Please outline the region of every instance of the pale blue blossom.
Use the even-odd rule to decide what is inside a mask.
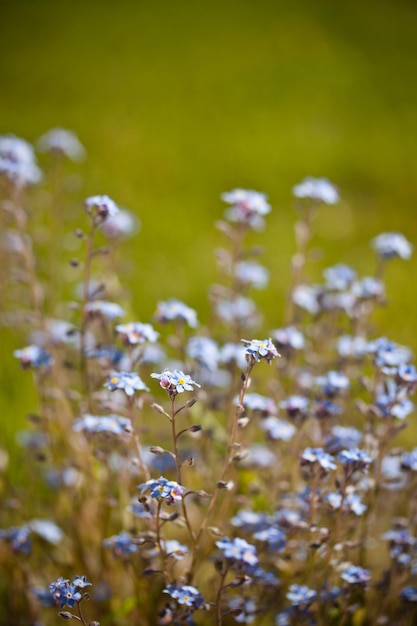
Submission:
[[[339,194],[337,189],[327,178],[321,178],[307,177],[301,182],[293,187],[293,195],[298,198],[303,199],[311,199],[318,202],[331,205],[339,202]]]

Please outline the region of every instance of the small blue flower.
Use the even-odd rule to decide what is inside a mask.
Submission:
[[[269,415],[277,413],[277,408],[273,400],[270,398],[257,393],[247,393],[244,398],[243,403],[246,408],[254,411],[258,411],[265,414]],[[236,397],[236,402],[238,401],[238,397]]]
[[[74,424],[73,430],[77,432],[81,432],[97,434],[101,433],[107,435],[114,435],[118,436],[125,435],[130,435],[133,431],[131,419],[115,415],[101,416],[94,416],[87,413],[83,418],[77,419]]]
[[[86,576],[75,576],[73,579],[72,584],[76,587],[80,589],[87,587],[92,585],[92,583],[88,582],[86,578]]]
[[[257,289],[262,289],[267,286],[269,278],[269,274],[268,270],[258,263],[251,261],[241,261],[235,265],[235,278],[243,285],[253,287]]]
[[[169,594],[172,598],[176,599],[179,604],[189,607],[193,608],[195,610],[199,609],[204,603],[204,600],[199,591],[194,587],[190,585],[178,585],[172,584],[163,590],[163,592]]]
[[[271,439],[275,440],[290,441],[296,432],[296,428],[291,424],[281,419],[274,416],[269,416],[261,421],[260,426],[261,429],[266,431]]]
[[[124,531],[123,531],[116,535],[112,536],[104,540],[103,541],[103,546],[111,549],[115,557],[125,557],[131,554],[138,552],[138,546],[134,543],[132,538],[130,534]]]
[[[53,361],[53,357],[40,347],[36,345],[31,345],[24,348],[14,351],[14,356],[20,360],[20,364],[23,369],[27,369],[31,367],[35,369],[41,367],[49,368]]]
[[[370,464],[373,460],[366,451],[358,448],[352,448],[350,449],[341,451],[338,456],[338,461],[352,472],[359,471],[367,472]]]
[[[339,202],[339,194],[337,188],[326,178],[321,178],[307,177],[301,182],[293,187],[293,195],[298,198],[303,199],[309,199],[320,203],[333,205]]]
[[[267,528],[253,533],[253,538],[259,541],[267,542],[270,548],[274,550],[281,551],[283,550],[286,544],[286,535],[280,530],[271,526]]]
[[[250,566],[256,565],[258,562],[258,558],[256,552],[256,547],[250,544],[243,539],[237,538],[230,540],[225,536],[223,539],[216,542],[216,546],[223,552],[223,556],[227,559],[243,563]]]
[[[409,586],[411,587],[407,587],[402,590],[400,595],[401,599],[407,602],[415,604],[417,603],[417,587],[413,587]]]
[[[317,384],[322,387],[322,392],[327,396],[331,397],[335,396],[338,392],[342,391],[348,388],[350,384],[349,379],[343,374],[339,372],[335,371],[329,371],[325,376],[321,376],[315,379]]]
[[[305,417],[307,413],[308,409],[309,401],[306,397],[297,395],[293,395],[288,397],[284,400],[279,403],[279,407],[287,411],[289,417],[294,418],[300,416]]]
[[[267,201],[267,196],[263,193],[251,190],[246,190],[238,188],[228,192],[222,193],[221,199],[232,206],[226,212],[226,216],[228,220],[246,225],[256,230],[261,230],[264,224],[263,216],[267,214],[271,211],[271,207]]]
[[[110,391],[123,390],[127,396],[133,396],[136,391],[149,391],[149,389],[137,374],[133,372],[116,372],[111,375],[105,385]]]
[[[150,498],[157,499],[161,498],[170,504],[176,501],[181,501],[184,493],[184,488],[175,481],[170,481],[162,476],[157,479],[151,479],[138,486],[143,494],[146,490],[150,492]]]
[[[303,452],[301,458],[301,466],[308,466],[319,465],[322,470],[327,473],[328,471],[336,469],[336,465],[334,462],[334,457],[326,452],[321,448],[313,448],[307,447]]]
[[[371,241],[371,245],[378,255],[385,259],[389,259],[397,257],[408,259],[412,256],[413,247],[409,241],[400,233],[394,232],[382,233],[373,239]]]
[[[402,468],[417,472],[417,448],[415,448],[410,452],[404,453],[402,457],[401,464]]]
[[[302,350],[305,346],[305,342],[304,335],[294,326],[290,326],[282,328],[272,331],[271,335],[278,348],[284,350],[289,348],[295,350]]]
[[[126,314],[124,310],[119,304],[108,301],[98,300],[93,300],[95,301],[88,302],[85,307],[85,311],[92,316],[96,315],[100,315],[110,320],[113,320],[117,318],[122,317]]]
[[[212,372],[216,371],[220,356],[218,347],[216,342],[208,337],[196,336],[190,338],[187,344],[186,352],[189,357],[194,359],[198,362],[200,366]]]
[[[258,362],[262,359],[266,360],[269,365],[273,359],[280,356],[271,339],[270,338],[263,340],[246,340],[242,339],[242,342],[247,345],[245,351],[248,361],[253,363]]]
[[[129,323],[115,326],[115,329],[122,337],[126,345],[130,346],[149,342],[153,343],[157,341],[159,335],[150,324],[137,322],[135,323]]]
[[[24,525],[17,527],[13,527],[4,530],[0,529],[0,538],[7,542],[11,548],[15,552],[21,552],[27,554],[31,554],[32,544],[30,538],[32,532],[29,526]]]
[[[78,602],[82,599],[82,595],[78,589],[90,584],[85,581],[84,586],[78,587],[74,582],[70,583],[68,579],[64,579],[61,577],[49,585],[50,592],[56,604],[62,608],[66,606],[73,608],[77,602]],[[85,577],[78,577],[77,575],[76,579],[79,583],[81,579],[85,579]]]
[[[200,387],[200,385],[193,380],[188,374],[184,374],[181,370],[175,370],[172,372],[166,368],[162,373],[152,373],[151,377],[160,380],[160,386],[167,391],[171,395],[181,393],[185,391],[194,391],[193,386]]]
[[[94,219],[96,219],[100,222],[105,221],[107,217],[116,215],[118,213],[119,209],[115,202],[110,198],[106,195],[97,195],[89,197],[85,200],[84,205],[87,213]]]
[[[173,321],[181,321],[187,323],[192,328],[196,328],[198,325],[197,315],[196,311],[177,299],[170,299],[165,302],[159,302],[157,306],[157,310],[154,316],[156,320],[162,323],[165,323]]]
[[[292,607],[304,607],[308,606],[314,602],[317,598],[317,592],[304,585],[292,584],[289,588],[286,597],[291,603]]]
[[[326,280],[326,288],[339,291],[344,291],[348,289],[351,285],[356,277],[356,273],[351,267],[344,264],[338,264],[325,270],[324,270],[323,274]]]
[[[85,149],[77,137],[74,132],[61,128],[52,128],[39,138],[36,143],[37,150],[42,153],[52,153],[66,156],[68,158],[74,161],[81,161],[85,156]]]
[[[371,578],[369,570],[363,568],[359,566],[351,565],[344,570],[341,575],[341,578],[349,584],[365,586],[370,582]]]

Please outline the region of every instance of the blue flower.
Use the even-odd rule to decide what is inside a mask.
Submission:
[[[76,587],[80,589],[87,587],[92,585],[92,583],[88,582],[86,578],[86,576],[75,576],[73,579],[72,584]]]
[[[354,280],[356,276],[356,272],[350,267],[344,264],[338,264],[325,270],[324,270],[323,274],[326,280],[326,288],[339,291],[345,291],[350,287]]]
[[[118,372],[112,374],[109,378],[105,385],[110,391],[121,390],[125,392],[128,397],[134,395],[135,391],[149,391],[149,389],[137,374],[133,372]]]
[[[266,360],[269,365],[273,359],[280,356],[271,339],[270,338],[263,340],[248,340],[242,339],[242,342],[247,345],[245,351],[248,361],[252,363],[258,362],[262,359]]]
[[[351,565],[344,570],[341,574],[341,578],[349,584],[365,586],[370,582],[371,578],[369,570],[363,568],[359,566]]]
[[[195,359],[202,368],[206,368],[210,371],[216,371],[219,360],[219,350],[215,341],[208,337],[198,336],[190,338],[187,344],[186,352],[189,357]]]
[[[298,198],[303,199],[309,199],[320,203],[333,205],[339,202],[339,194],[337,189],[327,178],[321,178],[307,177],[301,182],[293,187],[293,195]]]
[[[402,468],[417,472],[417,448],[414,448],[411,452],[407,452],[403,454],[402,458],[401,463]]]
[[[235,265],[235,278],[243,285],[253,287],[257,289],[262,289],[267,286],[269,278],[269,274],[268,270],[258,263],[250,261],[241,261]]]
[[[77,587],[74,583],[70,583],[68,579],[64,579],[61,577],[49,585],[50,592],[56,604],[62,608],[66,606],[73,608],[77,602],[81,601],[82,596]],[[76,577],[77,581],[80,577]]]
[[[156,320],[162,323],[165,323],[178,320],[187,323],[191,328],[195,328],[198,326],[197,315],[196,311],[177,299],[170,299],[165,302],[158,302],[157,310],[154,316]]]
[[[190,585],[179,585],[171,584],[163,590],[163,592],[169,594],[172,598],[176,599],[179,604],[187,606],[192,608],[195,610],[199,609],[204,603],[204,600],[199,591],[194,587]]]
[[[294,418],[298,416],[305,417],[308,409],[309,401],[306,397],[297,395],[293,395],[288,397],[284,400],[279,403],[279,406],[287,411],[289,417]]]
[[[31,367],[35,369],[39,367],[43,367],[48,368],[52,365],[53,359],[51,355],[37,345],[31,345],[24,348],[14,351],[14,356],[20,360],[20,364],[23,369],[26,369]]]
[[[239,295],[232,298],[225,298],[217,300],[215,304],[216,313],[219,318],[224,324],[229,325],[235,324],[245,328],[249,328],[258,322],[259,316],[254,302],[249,298]]]
[[[171,396],[186,391],[194,391],[193,386],[200,387],[200,385],[193,380],[189,375],[185,374],[180,370],[175,370],[172,372],[166,368],[162,373],[152,373],[151,377],[160,380],[160,386],[167,391]]]
[[[247,393],[244,398],[243,403],[246,408],[254,411],[258,411],[265,414],[269,415],[277,413],[277,409],[274,401],[270,398],[257,393]],[[238,401],[238,397],[236,397],[236,402]]]
[[[37,183],[41,180],[42,174],[36,163],[34,152],[32,147],[29,143],[22,139],[11,135],[0,136],[0,176],[3,175],[11,182],[18,187],[24,187],[25,185]]]
[[[184,488],[175,481],[170,481],[162,476],[157,479],[151,479],[138,486],[143,494],[146,490],[150,492],[150,497],[154,499],[158,499],[160,498],[164,500],[169,504],[170,504],[176,501],[181,501],[184,493]]]
[[[366,472],[370,464],[373,460],[366,451],[358,448],[352,448],[350,449],[341,451],[337,457],[339,462],[341,463],[352,472],[359,471],[357,470]]]
[[[269,416],[261,421],[260,426],[261,429],[266,431],[271,439],[276,440],[289,441],[295,435],[296,429],[293,425],[281,419],[274,416]]]
[[[28,525],[24,525],[17,527],[13,527],[4,530],[0,528],[0,538],[7,542],[11,548],[15,552],[21,552],[26,554],[30,554],[32,547],[30,536],[32,531]]]
[[[81,161],[85,156],[86,151],[74,132],[61,128],[52,128],[39,138],[36,143],[36,146],[39,152],[48,153],[48,152],[63,155],[74,161]]]
[[[305,342],[304,335],[294,326],[290,326],[282,328],[272,331],[271,335],[274,341],[277,345],[279,349],[286,349],[290,348],[294,350],[299,350],[305,348]]]
[[[113,553],[117,557],[125,557],[131,554],[138,552],[138,546],[134,542],[130,534],[124,531],[123,531],[116,535],[112,536],[104,540],[103,541],[103,546],[107,548],[111,548]]]
[[[349,379],[343,374],[339,372],[335,371],[329,371],[326,375],[322,376],[316,378],[316,383],[322,387],[322,392],[327,396],[333,397],[339,392],[344,390],[348,388],[350,384]]]
[[[93,300],[95,301],[88,302],[85,307],[85,311],[92,316],[97,315],[101,315],[109,320],[113,320],[117,318],[125,316],[125,310],[117,304],[112,302],[100,300]]]
[[[251,190],[246,190],[237,188],[229,192],[226,192],[221,195],[221,199],[232,206],[226,212],[226,216],[229,221],[244,224],[256,230],[261,230],[264,224],[263,216],[267,214],[271,211],[271,207],[267,201],[267,196],[263,193]]]
[[[130,435],[133,431],[131,419],[115,415],[101,416],[94,416],[87,413],[83,418],[77,419],[74,424],[73,430],[77,432],[83,432],[96,434],[101,433],[107,435],[111,434],[117,436],[126,435]]]
[[[85,200],[84,205],[87,213],[94,219],[101,223],[101,222],[105,221],[107,217],[116,215],[118,213],[119,209],[115,202],[110,198],[106,195],[97,195],[89,197]]]
[[[417,603],[417,587],[413,587],[409,586],[411,587],[407,587],[402,590],[400,595],[401,599],[405,601],[413,604]]]
[[[138,322],[136,323],[129,323],[121,325],[117,325],[115,328],[116,332],[120,333],[125,343],[129,346],[138,344],[142,344],[146,342],[156,342],[160,334],[156,332],[150,324],[147,324]]]
[[[393,232],[388,233],[382,233],[373,239],[371,241],[371,246],[382,258],[387,259],[398,257],[405,259],[409,259],[412,255],[413,247],[409,241],[401,233]]]
[[[216,542],[216,546],[222,551],[225,558],[251,566],[258,564],[258,558],[256,552],[256,547],[250,544],[243,539],[237,538],[230,540],[225,536],[223,539]]]
[[[303,607],[308,606],[316,600],[317,596],[317,592],[304,585],[292,584],[289,588],[286,597],[291,603],[292,607]]]
[[[267,542],[270,548],[274,550],[282,551],[286,544],[286,535],[280,530],[271,526],[262,530],[258,531],[253,534],[253,538],[259,541]]]
[[[328,471],[336,469],[336,465],[334,462],[334,457],[326,452],[321,448],[313,448],[307,447],[303,452],[301,458],[301,466],[308,466],[319,465],[323,471],[327,473]]]

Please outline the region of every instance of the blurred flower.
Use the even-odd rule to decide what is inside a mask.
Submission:
[[[50,520],[46,519],[34,519],[27,523],[27,526],[30,530],[45,540],[52,544],[57,545],[63,540],[64,534],[61,528],[54,522]]]
[[[345,291],[350,287],[354,280],[356,276],[356,272],[350,267],[344,264],[338,264],[324,270],[323,274],[326,280],[326,288],[339,291]]]
[[[85,307],[86,312],[91,315],[101,315],[107,319],[112,320],[125,315],[125,311],[121,306],[116,303],[100,300],[93,300],[95,301],[88,302]]]
[[[181,544],[176,540],[168,540],[162,543],[163,547],[167,555],[171,556],[177,560],[182,560],[186,556],[189,551],[188,546]]]
[[[77,137],[74,132],[61,128],[52,128],[38,139],[36,144],[39,152],[49,152],[63,155],[74,161],[80,161],[84,159],[86,153],[85,149]]]
[[[377,298],[383,296],[385,292],[385,286],[381,281],[376,279],[372,277],[365,277],[360,280],[353,283],[352,288],[352,292],[355,297],[366,300],[367,299]]]
[[[305,341],[304,336],[295,326],[290,326],[283,328],[272,331],[271,335],[273,339],[279,350],[281,349],[290,348],[297,350],[303,349],[305,345]]]
[[[112,239],[118,239],[134,235],[140,230],[140,222],[136,215],[125,209],[120,209],[115,215],[109,215],[104,222],[100,225],[100,229],[107,238]]]
[[[223,553],[224,558],[243,563],[250,566],[256,565],[258,562],[258,558],[256,552],[256,547],[250,544],[246,540],[239,538],[235,538],[231,540],[225,537],[223,539],[216,542],[216,545]]]
[[[259,411],[266,414],[275,414],[277,410],[276,406],[273,400],[270,398],[257,393],[247,393],[244,398],[243,403],[246,408],[255,411]],[[238,402],[238,396],[236,396],[235,401]]]
[[[117,372],[119,373],[114,373],[110,376],[108,381],[103,385],[111,391],[119,390],[123,390],[128,397],[134,395],[135,391],[149,391],[149,389],[137,374],[133,372]]]
[[[20,360],[20,364],[23,369],[26,369],[31,367],[35,368],[42,367],[49,368],[53,361],[53,357],[37,345],[31,345],[24,348],[14,351],[14,356]]]
[[[233,206],[226,211],[226,216],[229,221],[241,223],[245,224],[256,230],[261,230],[264,224],[263,216],[270,212],[271,208],[267,201],[267,197],[265,194],[251,190],[235,189],[232,191],[223,193],[221,196],[222,200]]]
[[[0,176],[3,175],[11,182],[18,187],[22,187],[29,184],[34,184],[40,181],[42,174],[36,163],[34,152],[32,147],[29,143],[22,139],[11,135],[0,136]]]
[[[410,360],[412,353],[408,347],[400,345],[383,337],[382,337],[368,343],[367,349],[368,353],[374,354],[375,364],[379,367],[397,367],[402,364],[406,364]]]
[[[316,383],[322,387],[322,392],[326,395],[332,397],[336,395],[339,392],[346,389],[350,386],[350,382],[348,378],[343,374],[339,372],[335,371],[330,371],[323,376],[321,376],[316,378]]]
[[[288,397],[284,400],[279,403],[280,408],[282,408],[286,410],[289,417],[294,418],[300,415],[305,416],[308,410],[309,400],[303,396],[294,395]]]
[[[269,416],[261,421],[260,426],[261,429],[266,431],[271,439],[276,440],[288,441],[295,435],[296,429],[293,425],[285,421],[274,416]]]
[[[325,497],[325,501],[330,505],[332,509],[339,509],[342,505],[342,510],[349,513],[351,512],[360,517],[368,508],[361,502],[360,495],[353,491],[351,492],[347,492],[343,498],[342,494],[338,492],[332,492],[328,493]]]
[[[186,349],[187,356],[196,360],[200,366],[209,370],[214,372],[217,368],[219,359],[219,350],[215,341],[209,337],[195,336],[190,338],[187,344]]]
[[[106,195],[98,195],[89,197],[85,200],[84,204],[86,211],[93,219],[98,221],[98,223],[102,223],[104,221],[109,217],[116,215],[118,213],[119,209],[115,202],[110,198]]]
[[[243,296],[237,296],[232,299],[222,299],[217,301],[215,307],[216,313],[222,322],[228,325],[238,324],[239,326],[247,328],[252,326],[259,320],[255,303],[250,299]]]
[[[321,448],[313,448],[307,447],[303,452],[301,456],[301,466],[307,466],[318,465],[326,472],[336,469],[336,465],[334,462],[334,457],[326,452]]]
[[[316,600],[317,596],[317,592],[311,589],[305,585],[300,585],[294,584],[290,585],[289,589],[285,597],[292,603],[290,604],[294,607],[307,606],[311,604]]]
[[[187,323],[191,328],[195,328],[198,326],[197,315],[196,311],[177,299],[169,299],[168,301],[162,302],[158,302],[157,310],[154,316],[156,320],[162,323],[165,323],[178,320]]]
[[[362,337],[355,337],[348,335],[342,335],[338,338],[337,345],[337,350],[339,355],[343,357],[360,358],[364,356],[367,352],[368,342]]]
[[[132,345],[141,344],[147,342],[156,342],[159,336],[159,335],[150,324],[137,322],[135,323],[129,323],[115,326],[115,330],[121,334],[122,338],[126,345]]]
[[[339,193],[335,186],[326,178],[322,178],[306,177],[302,182],[293,187],[293,195],[298,198],[305,198],[314,200],[326,204],[336,204],[339,200]]]
[[[266,360],[269,365],[273,359],[280,356],[271,339],[259,340],[248,340],[242,339],[242,342],[247,345],[245,351],[249,362],[258,362],[262,359]]]
[[[236,343],[228,342],[221,347],[219,359],[221,363],[229,363],[234,361],[239,369],[245,369],[246,365],[246,356],[245,354],[246,350],[244,346],[240,343]]]
[[[302,284],[296,287],[293,292],[292,297],[294,303],[301,308],[302,308],[309,312],[310,314],[315,315],[319,313],[321,308],[319,303],[319,299],[322,294],[322,288],[318,286],[313,286]]]
[[[96,434],[101,433],[109,436],[110,434],[118,436],[127,434],[130,435],[133,431],[131,420],[127,418],[115,415],[101,416],[94,416],[87,413],[84,417],[76,420],[73,427],[73,431],[80,432],[91,433]]]
[[[400,595],[401,599],[405,601],[413,604],[417,603],[417,587],[413,587],[409,586],[410,587],[407,587],[402,590]]]
[[[269,278],[269,274],[268,270],[258,263],[251,261],[241,261],[236,264],[235,273],[236,278],[241,284],[253,287],[257,289],[262,289],[267,286]]]
[[[258,531],[253,534],[253,539],[263,542],[267,542],[270,549],[281,551],[283,550],[286,544],[286,535],[280,530],[271,526],[262,530]]]
[[[382,233],[373,239],[371,241],[371,246],[382,258],[387,259],[398,257],[405,259],[409,259],[412,255],[413,247],[409,241],[402,234],[395,232],[389,233]]]
[[[103,540],[103,546],[111,549],[115,557],[119,558],[128,556],[131,554],[138,552],[138,546],[134,542],[130,534],[122,530],[118,535],[115,535]]]
[[[22,552],[26,554],[30,554],[32,547],[30,536],[32,531],[28,525],[23,525],[18,527],[12,527],[8,529],[0,529],[0,538],[10,545],[11,549],[15,552]]]
[[[369,570],[363,568],[359,566],[351,565],[341,573],[341,578],[349,584],[365,586],[370,582],[371,578]]]
[[[401,461],[401,464],[402,468],[417,472],[417,448],[414,448],[411,452],[407,452],[403,454]]]
[[[361,471],[366,472],[368,469],[370,464],[373,460],[371,456],[364,450],[357,448],[352,448],[347,450],[343,450],[339,453],[337,458],[339,462],[347,468],[348,468],[350,472]]]

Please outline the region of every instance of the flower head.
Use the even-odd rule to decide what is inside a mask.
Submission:
[[[0,176],[4,176],[17,187],[23,187],[30,184],[35,184],[42,178],[42,174],[36,163],[34,152],[32,147],[29,143],[22,139],[11,135],[4,135],[0,137]]]
[[[138,552],[138,546],[134,543],[132,538],[130,534],[122,530],[118,535],[111,536],[103,541],[103,546],[111,549],[115,557],[119,558],[129,556],[130,554]]]
[[[204,603],[203,598],[198,590],[194,587],[190,585],[179,585],[171,584],[162,591],[168,594],[180,604],[185,606],[190,607],[195,610],[200,608]]]
[[[370,582],[371,578],[369,570],[363,568],[359,566],[351,565],[341,573],[341,578],[349,584],[365,586]]]
[[[162,323],[165,323],[173,321],[181,321],[188,324],[191,328],[195,328],[198,326],[197,315],[196,311],[177,299],[170,299],[164,302],[158,302],[157,310],[154,316],[156,320]]]
[[[322,178],[306,177],[302,182],[293,187],[293,193],[295,197],[302,199],[310,199],[323,204],[336,204],[339,200],[339,194],[337,189],[327,178]]]
[[[74,424],[73,430],[77,432],[83,432],[91,434],[98,434],[122,436],[123,435],[130,435],[133,431],[131,420],[125,417],[115,415],[101,416],[94,416],[86,413],[83,418],[77,419]]]
[[[412,256],[413,246],[401,233],[393,232],[389,233],[382,233],[373,239],[371,241],[371,245],[378,255],[385,259],[389,259],[397,257],[408,259]]]
[[[151,377],[160,380],[160,386],[167,391],[171,396],[186,391],[194,391],[193,386],[200,387],[200,385],[193,380],[190,375],[184,373],[180,370],[175,370],[172,372],[166,368],[160,374],[152,372]]]
[[[287,599],[292,603],[290,604],[294,607],[307,606],[311,604],[316,600],[317,596],[317,592],[311,589],[305,585],[300,585],[294,584],[290,585],[289,589],[286,595]]]
[[[263,216],[270,212],[271,207],[267,201],[267,197],[265,194],[251,190],[235,189],[231,191],[223,193],[221,199],[232,206],[226,212],[227,219],[232,222],[236,222],[244,224],[256,230],[260,230],[264,224]]]
[[[85,149],[77,137],[74,132],[61,128],[52,128],[39,138],[37,142],[37,148],[39,152],[49,152],[66,156],[68,158],[74,161],[81,161],[85,156]]]
[[[216,545],[223,553],[224,558],[251,566],[256,565],[258,562],[256,547],[250,544],[245,540],[240,538],[235,538],[231,540],[225,537],[223,539],[216,542]]]
[[[53,361],[53,357],[40,347],[36,345],[31,345],[18,350],[14,350],[14,356],[20,360],[20,364],[23,369],[27,369],[31,367],[35,369],[41,367],[49,368]]]
[[[149,491],[151,498],[156,499],[161,498],[169,504],[177,501],[181,501],[184,493],[184,488],[175,481],[171,481],[162,476],[157,479],[151,479],[139,486],[142,493]]]
[[[110,391],[123,390],[128,397],[134,395],[135,391],[149,391],[149,389],[137,374],[133,372],[116,372],[111,375],[105,385]]]
[[[130,323],[118,325],[114,328],[122,337],[124,342],[129,346],[149,342],[153,343],[157,341],[159,335],[150,324],[136,322],[138,323]]]
[[[85,311],[90,315],[101,315],[107,319],[112,320],[121,317],[125,315],[124,309],[117,304],[112,302],[100,300],[93,300],[95,301],[88,302],[85,307]]]
[[[326,473],[331,470],[336,469],[336,465],[334,462],[334,457],[326,452],[321,448],[313,448],[307,447],[303,452],[301,459],[301,466],[310,466],[317,465]]]
[[[78,601],[79,602],[82,598],[82,594],[80,593],[80,589],[84,589],[87,586],[91,586],[91,584],[87,581],[85,576],[76,576],[72,582],[61,577],[49,585],[49,590],[56,604],[61,608],[67,606],[72,609]]]
[[[245,352],[248,362],[254,363],[264,359],[270,364],[272,360],[280,355],[277,350],[271,339],[262,340],[246,340],[242,339],[242,341],[246,346]]]
[[[99,224],[106,220],[110,215],[110,217],[115,215],[118,213],[119,209],[115,202],[110,198],[106,195],[98,195],[89,197],[85,200],[84,205],[87,213]]]

